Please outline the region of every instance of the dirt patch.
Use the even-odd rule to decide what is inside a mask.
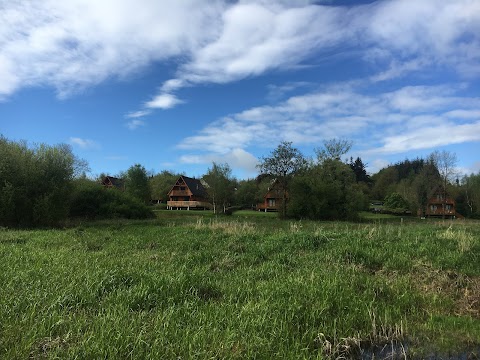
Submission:
[[[480,277],[471,277],[452,271],[442,271],[434,268],[430,265],[426,264],[420,264],[415,266],[415,281],[413,282],[417,288],[423,292],[450,297],[454,302],[454,307],[455,315],[468,315],[476,318],[480,318]]]
[[[68,344],[68,338],[62,338],[57,336],[56,338],[48,337],[43,338],[36,342],[32,345],[32,349],[29,355],[29,359],[45,359],[49,357],[49,354],[59,348],[65,348]]]

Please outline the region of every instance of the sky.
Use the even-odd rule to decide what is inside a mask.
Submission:
[[[170,1],[148,0],[0,0],[0,134],[11,140],[26,140],[30,145],[69,143],[75,154],[89,163],[91,177],[103,173],[115,175],[138,163],[154,173],[166,170],[200,178],[214,162],[228,163],[238,179],[257,176],[256,164],[282,141],[290,141],[308,157],[329,138],[351,139],[353,146],[347,157],[361,157],[371,174],[394,162],[426,156],[436,150],[453,152],[457,155],[459,172],[480,172],[480,0],[322,0],[184,0]]]

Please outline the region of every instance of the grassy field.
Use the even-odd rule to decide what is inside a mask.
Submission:
[[[156,220],[87,223],[61,230],[0,230],[0,359],[50,358],[73,359],[266,359],[379,358],[388,356],[391,351],[399,358],[423,357],[434,354],[449,355],[480,354],[480,223],[399,221],[359,223],[279,221],[274,214],[239,212],[229,217],[217,217],[203,212],[158,211]]]

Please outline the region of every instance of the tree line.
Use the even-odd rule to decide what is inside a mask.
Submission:
[[[341,159],[352,148],[349,140],[333,139],[324,142],[320,148],[315,149],[315,159],[307,158],[289,142],[282,142],[269,155],[259,159],[259,174],[255,179],[238,180],[232,174],[232,170],[228,164],[213,163],[202,177],[215,212],[224,214],[233,208],[255,208],[255,204],[262,203],[269,188],[275,186],[281,195],[280,216],[294,218],[343,220],[356,218],[359,211],[367,209],[373,200],[384,202],[384,207],[394,213],[425,211],[428,198],[437,187],[457,200],[457,211],[466,217],[480,218],[480,173],[468,175],[459,178],[455,172],[456,154],[436,151],[425,159],[406,160],[390,165],[370,176],[361,158]],[[52,146],[44,144],[29,146],[24,142],[13,142],[0,135],[0,226],[20,227],[41,226],[57,226],[63,224],[71,218],[147,218],[153,216],[150,203],[160,201],[165,202],[169,191],[181,174],[165,171],[155,174],[149,173],[141,164],[135,164],[125,171],[116,175],[125,181],[125,191],[99,187],[99,179],[87,179],[88,165],[73,154],[70,146],[63,144]]]

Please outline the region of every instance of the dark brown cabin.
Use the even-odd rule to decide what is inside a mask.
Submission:
[[[167,209],[173,210],[174,209],[184,209],[188,210],[195,209],[211,209],[212,205],[209,203],[206,189],[200,180],[191,178],[184,176],[180,176],[180,177],[168,193]]]
[[[278,182],[275,181],[265,194],[263,203],[257,204],[257,210],[267,212],[275,212],[280,211],[282,204],[283,198],[283,194],[281,189],[279,189]]]
[[[435,217],[456,218],[460,218],[464,216],[456,212],[456,204],[455,200],[442,190],[439,186],[428,200],[427,205],[425,211],[425,217]]]
[[[122,179],[110,176],[106,176],[102,179],[101,183],[104,187],[109,188],[113,188],[121,190],[125,190],[125,181]]]

